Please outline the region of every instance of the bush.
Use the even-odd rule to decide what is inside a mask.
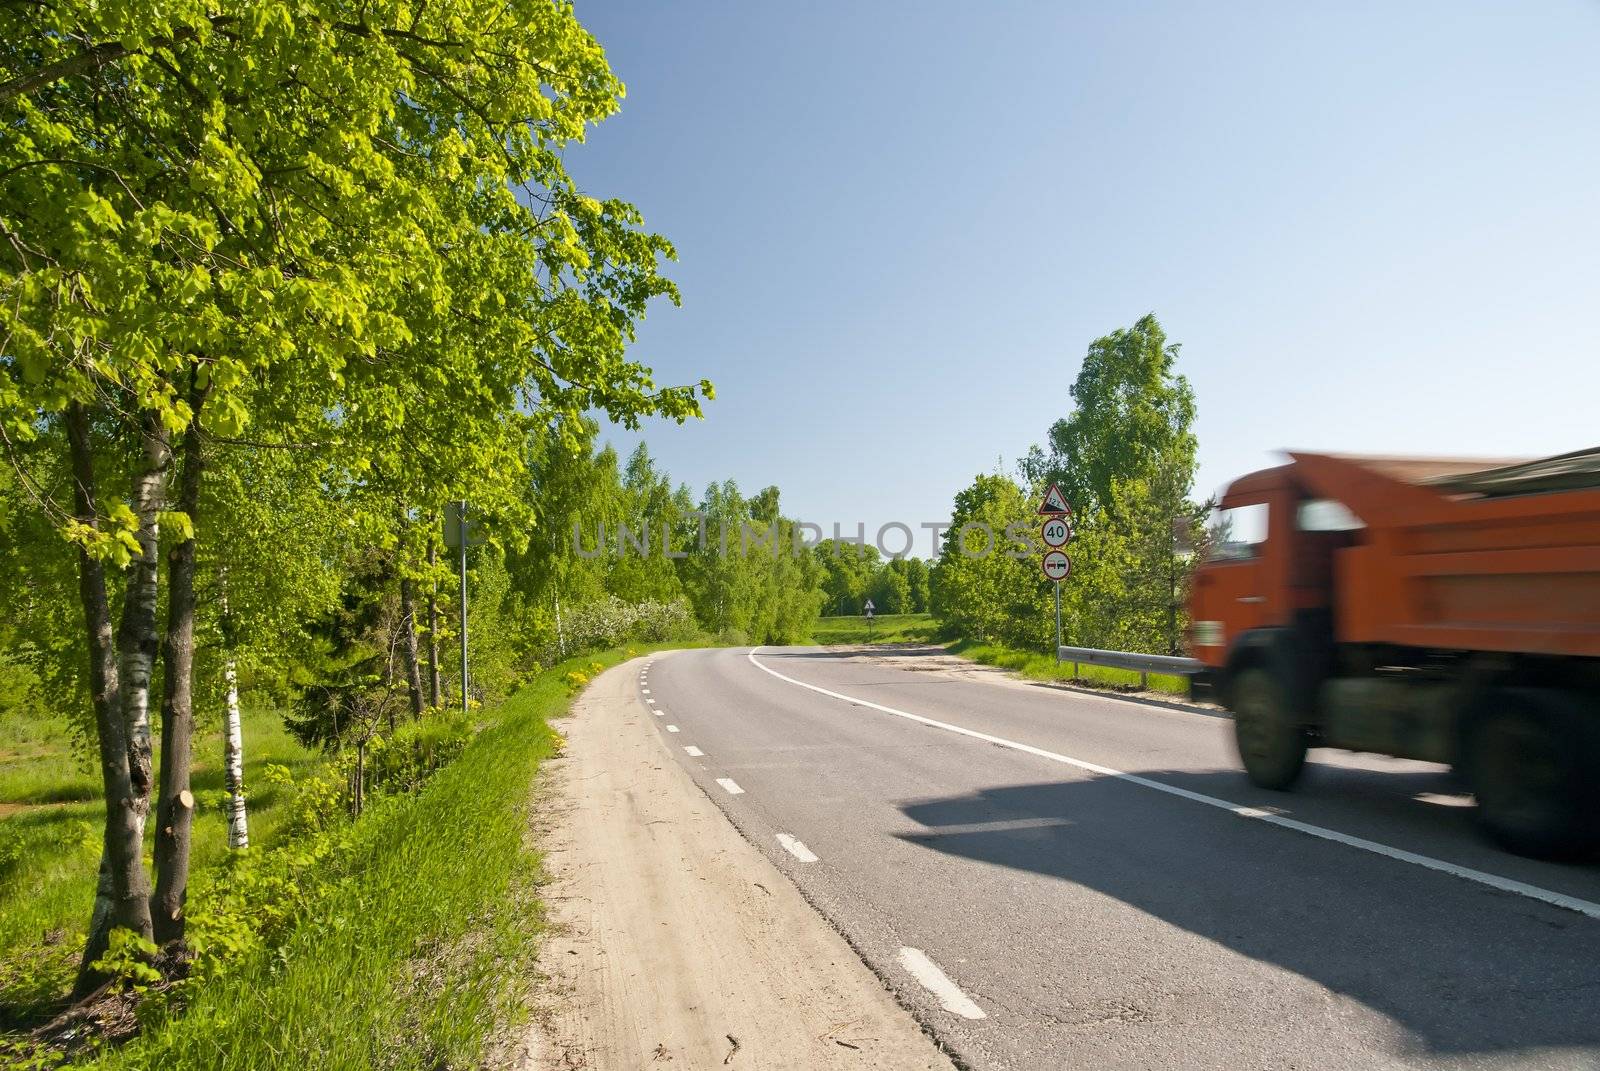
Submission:
[[[607,649],[623,645],[630,640],[655,643],[688,638],[696,632],[695,618],[687,603],[680,599],[667,602],[648,600],[637,603],[627,603],[613,595],[579,606],[569,612],[564,623],[565,649],[570,652]]]

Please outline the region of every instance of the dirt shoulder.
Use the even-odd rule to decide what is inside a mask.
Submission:
[[[527,1069],[736,1068],[788,1069],[869,1068],[953,1071],[953,1066],[834,930],[807,904],[789,880],[741,836],[666,750],[634,688],[638,659],[602,674],[574,704],[573,716],[557,724],[569,739],[565,757],[547,765],[545,817],[539,837],[552,880],[545,890],[549,930],[538,964],[545,977],[538,1024],[522,1045],[520,1066]]]

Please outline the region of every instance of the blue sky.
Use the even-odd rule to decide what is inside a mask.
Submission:
[[[776,482],[787,514],[826,524],[944,519],[953,493],[979,472],[1012,465],[1071,406],[1068,391],[1089,341],[1152,310],[1183,349],[1179,364],[1198,394],[1201,496],[1291,447],[1374,452],[1506,455],[1557,453],[1600,441],[1600,3],[947,3],[577,2],[629,91],[621,111],[567,157],[587,191],[632,200],[677,246],[684,307],[653,309],[636,350],[665,383],[713,378],[719,395],[695,425],[648,424],[641,433],[667,470],[693,487],[731,476],[749,493]],[[636,436],[611,433],[625,451]]]

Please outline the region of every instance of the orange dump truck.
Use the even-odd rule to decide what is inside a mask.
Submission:
[[[1513,851],[1542,856],[1567,856],[1600,846],[1600,449],[1526,463],[1289,454],[1291,462],[1232,482],[1220,500],[1191,593],[1190,649],[1205,668],[1197,680],[1233,712],[1240,758],[1252,782],[1284,790],[1297,779],[1310,746],[1334,747],[1452,764],[1476,796],[1479,821],[1492,837]]]

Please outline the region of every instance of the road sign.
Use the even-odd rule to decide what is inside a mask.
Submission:
[[[1058,550],[1050,550],[1043,557],[1041,564],[1042,571],[1047,579],[1057,582],[1064,580],[1070,575],[1071,567],[1070,560],[1065,552]]]
[[[1041,530],[1041,536],[1045,544],[1051,548],[1059,548],[1065,546],[1071,537],[1071,527],[1067,520],[1058,516],[1052,516],[1043,523]]]
[[[1036,512],[1041,515],[1066,515],[1070,517],[1072,512],[1066,500],[1056,484],[1052,483],[1048,489],[1040,506]]]
[[[873,617],[875,611],[875,607],[872,601],[869,598],[864,604],[863,611],[864,615],[869,618]]]
[[[470,517],[464,525],[463,513],[467,504],[459,502],[448,502],[445,508],[443,536],[446,547],[453,550],[461,548],[463,544],[462,537],[463,526],[466,530],[466,543],[469,547],[482,545],[486,540],[480,521],[474,528],[474,521]]]

